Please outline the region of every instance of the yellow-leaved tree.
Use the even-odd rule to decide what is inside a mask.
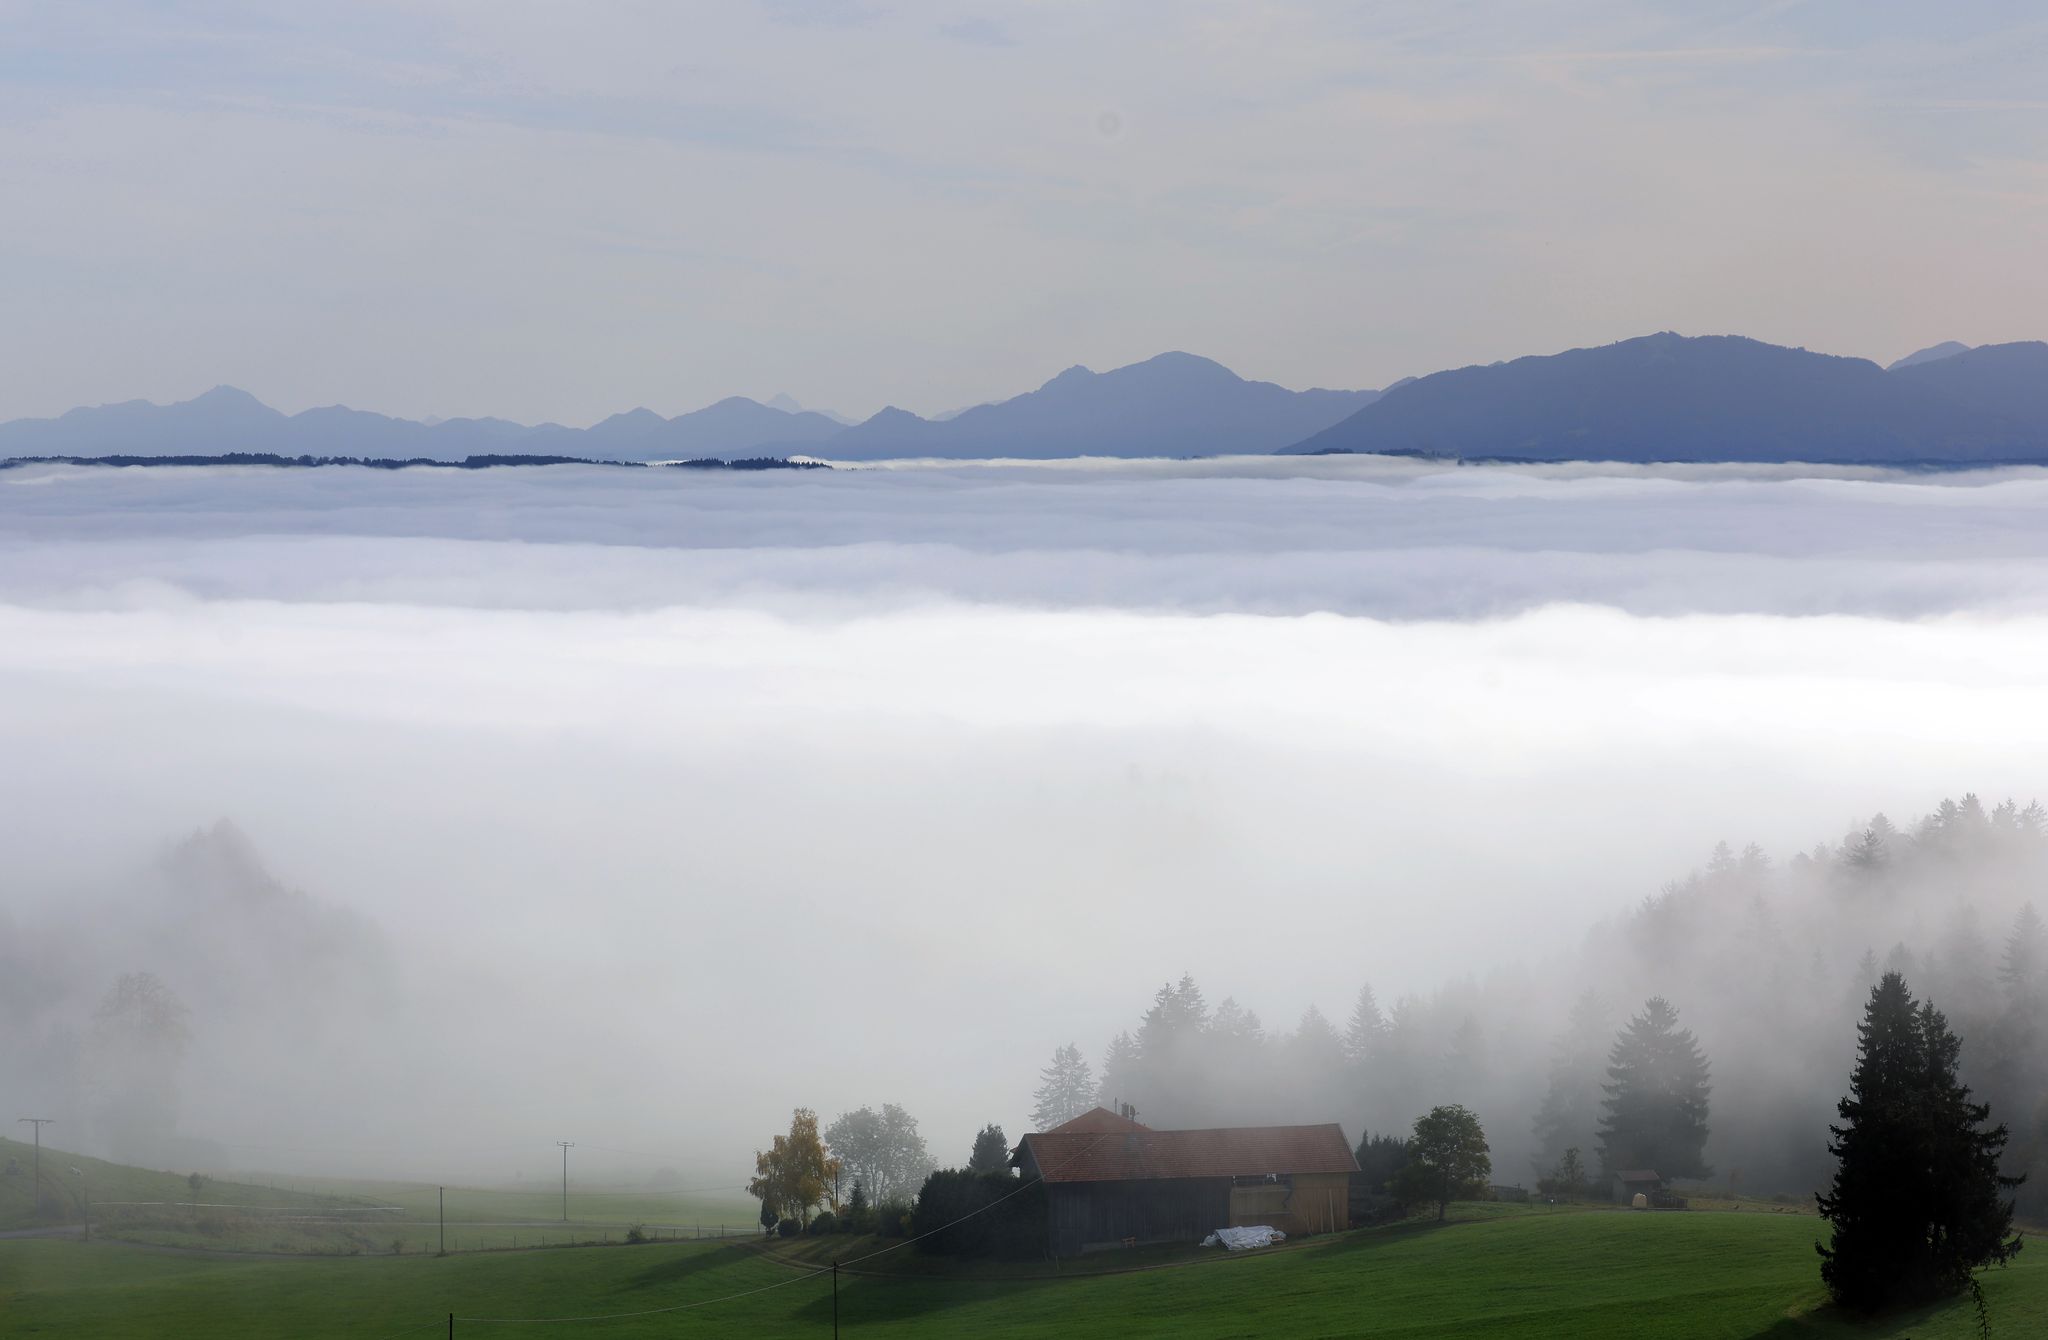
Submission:
[[[775,1136],[770,1150],[757,1152],[756,1175],[748,1185],[748,1192],[779,1214],[808,1226],[811,1209],[821,1201],[831,1200],[831,1208],[837,1213],[836,1184],[840,1168],[839,1161],[828,1155],[820,1135],[816,1113],[810,1109],[795,1109],[788,1134]]]

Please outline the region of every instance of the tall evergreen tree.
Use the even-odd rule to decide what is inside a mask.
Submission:
[[[1678,1027],[1676,1010],[1661,997],[1653,997],[1625,1027],[1611,1051],[1599,1135],[1603,1167],[1608,1174],[1626,1170],[1652,1170],[1667,1178],[1704,1178],[1711,1172],[1703,1157],[1710,1094],[1709,1067],[1692,1032]]]
[[[1097,1105],[1114,1110],[1119,1103],[1135,1101],[1138,1091],[1138,1052],[1136,1042],[1128,1031],[1121,1031],[1113,1038],[1105,1053],[1097,1093]]]
[[[1089,1110],[1096,1102],[1095,1084],[1089,1067],[1077,1046],[1070,1043],[1056,1049],[1051,1065],[1041,1072],[1041,1082],[1034,1094],[1033,1125],[1035,1130],[1044,1131],[1061,1124]]]
[[[1858,1057],[1849,1093],[1837,1106],[1844,1124],[1831,1127],[1830,1151],[1839,1162],[1830,1193],[1818,1196],[1819,1213],[1833,1226],[1832,1244],[1818,1244],[1822,1278],[1838,1303],[1859,1311],[1946,1296],[1970,1287],[1974,1269],[2011,1260],[2021,1246],[2011,1231],[2013,1205],[2000,1194],[2019,1182],[1999,1175],[1998,1158],[2008,1138],[2003,1126],[1981,1129],[1990,1114],[1956,1078],[1961,1043],[1932,1005],[1916,1005],[1902,976],[1891,972],[1874,988],[1859,1030]]]
[[[2016,918],[1999,963],[1998,977],[2009,998],[2015,1001],[2027,1001],[2038,993],[2048,972],[2048,928],[2031,902],[2021,908]]]
[[[1209,1009],[1199,987],[1188,974],[1177,983],[1161,985],[1136,1034],[1131,1090],[1121,1096],[1169,1122],[1179,1122],[1214,1098],[1204,1067]]]
[[[1575,1003],[1567,1030],[1556,1040],[1550,1065],[1546,1093],[1533,1123],[1537,1146],[1535,1159],[1538,1172],[1547,1171],[1569,1149],[1587,1147],[1592,1143],[1601,1113],[1602,1042],[1611,1026],[1609,1008],[1594,991],[1587,991]]]
[[[967,1167],[970,1172],[1003,1174],[1008,1172],[1010,1152],[1005,1134],[1000,1125],[992,1123],[980,1129],[974,1141]]]
[[[1361,987],[1355,1001],[1344,1038],[1345,1060],[1355,1067],[1363,1067],[1369,1064],[1380,1044],[1386,1030],[1386,1022],[1379,1008],[1372,987],[1368,984]]]

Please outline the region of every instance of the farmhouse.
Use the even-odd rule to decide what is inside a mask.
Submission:
[[[1011,1160],[1025,1178],[1045,1183],[1050,1249],[1058,1258],[1125,1244],[1198,1241],[1218,1227],[1269,1224],[1295,1236],[1348,1228],[1350,1181],[1359,1166],[1339,1125],[1243,1127],[1200,1130],[1154,1130],[1099,1107],[1053,1130],[1024,1136]]]

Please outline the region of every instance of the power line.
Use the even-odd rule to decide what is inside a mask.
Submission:
[[[626,1319],[690,1310],[756,1295],[837,1272],[842,1263],[835,1263],[780,1282],[711,1299],[631,1312],[565,1317],[452,1317],[454,1321],[470,1324],[566,1324]],[[952,1228],[994,1208],[1042,1181],[1044,1177],[1022,1182],[1012,1191],[945,1224],[891,1246],[844,1263],[854,1265],[884,1255]],[[1058,1171],[1083,1158],[1112,1133],[1106,1131],[1052,1171]]]

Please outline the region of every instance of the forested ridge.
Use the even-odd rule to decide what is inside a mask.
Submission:
[[[1130,1104],[1154,1127],[1339,1120],[1355,1142],[1369,1133],[1404,1132],[1436,1104],[1460,1103],[1479,1114],[1495,1150],[1495,1180],[1533,1182],[1576,1148],[1597,1175],[1623,1027],[1657,997],[1695,1038],[1706,1069],[1706,1180],[1756,1194],[1808,1194],[1832,1175],[1828,1127],[1850,1078],[1862,1009],[1884,972],[1897,972],[1948,1018],[1962,1041],[1961,1078],[2011,1132],[2004,1171],[2033,1174],[2019,1192],[2022,1214],[2048,1213],[2048,933],[2038,912],[2048,885],[2048,813],[2039,804],[1985,803],[1968,794],[1904,825],[1877,815],[1786,859],[1718,843],[1705,864],[1592,930],[1568,960],[1490,969],[1423,994],[1382,1002],[1369,984],[1357,989],[1347,1016],[1334,1020],[1313,1006],[1291,1029],[1274,1030],[1233,998],[1210,1002],[1191,977],[1159,987],[1136,1027],[1115,1034],[1094,1064],[1066,1048],[1043,1073],[1035,1119],[1041,1128],[1080,1100]]]

